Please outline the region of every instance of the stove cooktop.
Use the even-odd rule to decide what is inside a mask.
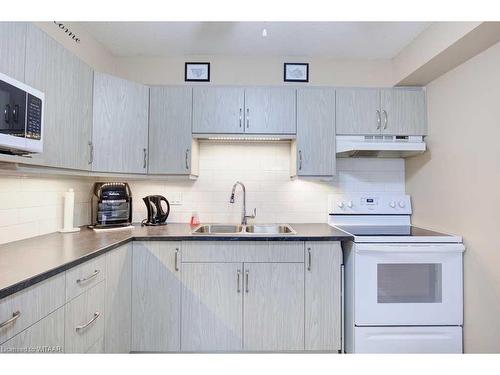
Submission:
[[[355,242],[446,242],[455,243],[463,241],[460,237],[433,231],[426,229],[413,226],[401,225],[336,225],[336,227],[354,236],[355,238]]]

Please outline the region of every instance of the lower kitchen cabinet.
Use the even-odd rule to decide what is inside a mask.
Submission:
[[[243,309],[242,286],[243,277],[242,272],[243,263],[183,263],[182,268],[182,334],[181,338],[182,350],[190,352],[199,351],[242,351],[242,313]]]
[[[61,307],[28,328],[18,334],[6,342],[0,345],[0,353],[60,353],[64,352],[64,307]]]
[[[342,254],[340,243],[336,242],[306,242],[305,247],[306,255],[305,270],[305,351],[337,351],[341,349],[341,292],[341,276]]]
[[[168,241],[133,242],[132,304],[132,336],[131,351],[144,352],[175,352],[180,350],[181,293],[180,274],[180,255],[181,243]]]
[[[96,342],[103,338],[104,332],[105,282],[103,281],[66,304],[65,309],[65,351],[68,353],[85,353],[93,347]]]
[[[131,294],[132,272],[132,244],[127,244],[109,252],[105,255],[106,263],[106,283],[105,330],[104,351],[107,353],[129,353],[131,349],[131,311],[132,307]]]
[[[243,314],[244,322],[244,351],[289,351],[304,350],[304,272],[302,263],[245,263],[244,302],[244,310]]]

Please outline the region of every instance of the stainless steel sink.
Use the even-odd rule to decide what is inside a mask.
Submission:
[[[205,225],[201,225],[192,231],[193,234],[232,234],[241,233],[245,230],[242,225],[222,224],[207,224]]]
[[[295,230],[291,226],[287,224],[256,224],[254,225],[250,225],[245,227],[245,232],[253,234],[296,234]]]
[[[202,224],[193,230],[191,234],[214,235],[223,235],[227,234],[244,235],[272,235],[285,234],[292,235],[297,234],[289,224],[261,224],[249,225],[227,224]]]

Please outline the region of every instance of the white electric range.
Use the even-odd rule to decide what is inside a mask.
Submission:
[[[349,353],[462,353],[463,297],[463,274],[462,261],[464,249],[461,237],[436,232],[411,226],[411,201],[409,195],[365,193],[329,197],[329,224],[352,235],[354,240],[343,244],[345,272],[345,305],[344,324],[345,351]]]

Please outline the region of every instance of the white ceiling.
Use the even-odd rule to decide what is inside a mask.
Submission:
[[[84,22],[79,24],[116,56],[185,56],[189,55],[276,56],[308,56],[344,59],[386,59],[394,57],[401,49],[407,45],[431,23],[425,22]],[[267,28],[267,37],[262,37],[262,29]]]

